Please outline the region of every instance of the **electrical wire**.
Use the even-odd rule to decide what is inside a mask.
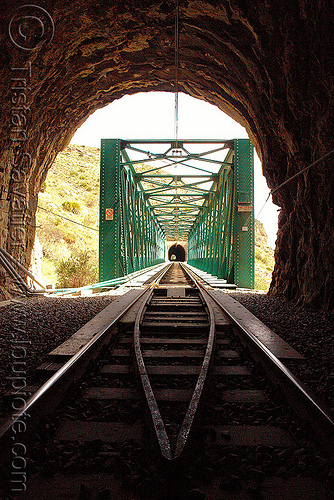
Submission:
[[[295,174],[291,177],[289,178],[277,187],[269,192],[271,193],[269,194],[273,194],[282,187],[293,180],[294,179],[299,176],[306,171],[320,162],[330,156],[334,153],[334,150],[331,150],[330,152],[324,155],[317,160],[311,164],[307,166],[300,171]]]
[[[256,218],[258,218],[268,201],[270,197],[270,195],[272,195],[276,192],[282,187],[289,183],[296,178],[312,167],[316,165],[333,154],[334,150],[331,150],[330,152],[324,155],[314,162],[308,165],[298,172],[286,180],[278,186],[270,191],[267,198],[264,203],[257,215]]]
[[[174,121],[174,134],[176,148],[178,145],[178,132],[179,110],[179,52],[179,0],[175,0],[175,98]]]
[[[99,232],[99,230],[88,226],[83,224],[79,222],[68,218],[53,212],[40,206],[38,206],[36,207],[47,212],[53,215],[63,219],[81,226],[94,231]]]

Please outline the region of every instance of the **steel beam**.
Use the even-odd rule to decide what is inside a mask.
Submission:
[[[237,139],[234,146],[235,154],[234,169],[235,167],[235,191],[234,208],[235,212],[234,235],[235,260],[234,273],[234,279],[237,286],[245,288],[254,288],[254,181],[253,174],[254,168],[253,161],[253,147],[248,139]]]
[[[188,239],[189,251],[189,263],[239,286],[252,288],[254,284],[254,234],[253,193],[253,149],[249,140],[164,140],[127,140],[113,139],[102,141],[101,156],[100,265],[100,279],[108,279],[126,274],[159,262],[164,258],[164,238]],[[205,152],[190,152],[191,144],[214,145],[211,149],[205,148]],[[114,221],[106,220],[105,215],[107,207],[113,209]],[[206,167],[211,165],[211,171],[200,167],[200,162],[205,162]],[[163,146],[158,151],[157,145]],[[150,151],[144,150],[147,145]]]

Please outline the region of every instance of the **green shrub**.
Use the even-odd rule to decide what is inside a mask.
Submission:
[[[257,260],[261,260],[262,255],[260,251],[257,249],[255,249],[255,259]]]
[[[70,258],[61,260],[56,266],[56,270],[58,279],[57,286],[59,288],[74,288],[84,286],[88,284],[96,282],[98,277],[97,266],[92,263],[91,258],[91,252],[86,250],[79,250],[75,252],[72,252]]]
[[[268,257],[264,254],[262,254],[260,260],[267,266],[269,264]]]
[[[89,208],[98,206],[97,205],[97,200],[93,197],[87,197],[86,200],[86,206]]]
[[[70,234],[68,234],[63,236],[63,240],[70,245],[71,245],[76,242],[76,237]]]
[[[77,214],[80,212],[80,204],[76,202],[74,202],[66,201],[62,203],[62,206],[64,210]]]

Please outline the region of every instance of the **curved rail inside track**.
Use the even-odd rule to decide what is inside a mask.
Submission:
[[[134,332],[134,349],[137,366],[144,392],[162,455],[169,460],[175,459],[180,456],[186,445],[199,405],[208,374],[209,367],[211,363],[215,337],[215,325],[214,314],[212,308],[197,285],[197,280],[190,276],[186,269],[182,268],[199,290],[200,294],[209,313],[209,322],[210,326],[206,348],[199,374],[191,399],[176,440],[175,448],[173,450],[154,394],[146,368],[140,343],[140,324],[143,318],[147,304],[153,294],[155,287],[163,277],[165,273],[158,280],[151,289],[146,301],[141,305],[136,318]]]
[[[162,454],[168,460],[173,460],[180,456],[186,445],[199,407],[207,380],[214,348],[215,334],[215,321],[212,307],[207,299],[207,295],[227,314],[237,327],[255,357],[265,368],[266,372],[272,373],[275,381],[282,385],[289,403],[315,424],[313,426],[321,442],[333,456],[334,421],[330,413],[293,374],[282,362],[249,331],[242,326],[238,320],[221,305],[207,287],[203,286],[191,270],[181,264],[182,269],[188,275],[199,290],[202,300],[206,306],[209,318],[209,331],[204,355],[195,387],[175,442],[172,446],[148,376],[140,343],[141,322],[148,302],[152,296],[154,289],[173,264],[169,264],[160,273],[113,321],[97,334],[59,369],[56,373],[33,394],[22,409],[17,412],[2,428],[0,432],[0,439],[3,449],[2,460],[5,460],[6,450],[11,447],[11,438],[10,431],[17,422],[27,421],[25,416],[29,416],[30,421],[25,434],[29,438],[40,420],[54,409],[66,394],[71,384],[79,379],[85,371],[90,360],[96,358],[104,344],[109,342],[116,324],[139,300],[144,299],[136,316],[133,341],[136,362],[157,438]]]
[[[0,441],[4,449],[11,446],[11,440],[10,431],[18,424],[24,422],[29,418],[29,425],[25,423],[26,429],[25,436],[26,440],[31,434],[42,418],[53,410],[65,395],[71,384],[79,379],[86,369],[89,361],[95,358],[98,354],[103,345],[109,341],[111,336],[111,330],[116,323],[155,285],[168,270],[172,264],[166,266],[152,282],[125,308],[117,316],[74,355],[52,376],[27,400],[23,408],[19,409],[8,421],[4,423],[0,430]],[[2,457],[4,459],[5,452]]]

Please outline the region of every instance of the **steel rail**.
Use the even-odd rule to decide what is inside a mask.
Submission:
[[[285,394],[290,405],[296,410],[298,415],[302,412],[304,419],[308,420],[321,442],[323,446],[330,454],[334,461],[334,419],[329,409],[321,402],[256,336],[226,309],[222,305],[207,288],[198,282],[199,285],[224,312],[232,321],[237,327],[238,332],[240,332],[242,339],[246,341],[247,345],[254,354],[256,358],[266,370],[270,370],[269,374],[272,381],[277,383],[277,380],[285,382],[281,387]],[[195,274],[189,269],[190,274]],[[183,263],[180,267],[184,267]]]
[[[151,415],[153,424],[160,449],[163,457],[169,460],[173,460],[179,457],[183,451],[187,443],[192,426],[197,413],[210,366],[211,364],[215,338],[215,323],[213,309],[205,298],[200,288],[198,287],[201,296],[208,309],[210,322],[210,327],[206,349],[198,378],[184,418],[177,437],[174,452],[172,449],[166,430],[149,378],[144,361],[140,343],[140,324],[144,315],[145,309],[154,291],[155,284],[150,291],[146,301],[141,306],[136,317],[134,332],[134,350],[136,358],[138,372],[140,377],[146,399]],[[196,281],[190,273],[182,267],[182,268],[196,286]],[[164,277],[161,276],[159,281]]]
[[[200,287],[198,287],[201,296],[209,312],[210,326],[208,341],[205,354],[195,388],[186,414],[177,438],[174,455],[174,459],[179,457],[185,447],[188,438],[202,397],[210,366],[212,365],[212,356],[214,349],[216,328],[215,330],[215,319],[213,309],[205,297]],[[188,272],[189,278],[193,279]],[[195,280],[193,280],[197,287],[198,286]]]
[[[154,428],[162,454],[166,459],[171,460],[173,457],[171,447],[164,423],[159,409],[154,394],[147,372],[142,353],[140,343],[140,323],[143,317],[146,306],[153,293],[156,283],[150,288],[147,298],[141,306],[136,316],[133,341],[135,357],[138,371],[146,399],[151,415]],[[171,267],[172,263],[160,278],[159,281]]]
[[[74,355],[27,400],[23,406],[4,423],[0,429],[0,443],[3,448],[10,446],[11,447],[13,436],[9,436],[11,429],[15,435],[16,431],[15,427],[25,427],[24,437],[25,441],[30,435],[43,417],[52,411],[66,394],[70,386],[82,376],[89,362],[96,357],[104,344],[108,342],[112,334],[112,329],[116,324],[136,302],[140,300],[148,290],[154,286],[155,282],[159,280],[160,276],[165,273],[170,266],[167,265],[159,274],[152,283],[146,286],[144,290],[107,325],[101,330]],[[28,426],[27,419],[33,419]]]

